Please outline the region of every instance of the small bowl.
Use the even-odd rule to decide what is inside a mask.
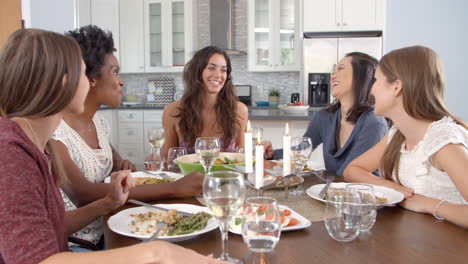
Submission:
[[[292,113],[290,114],[297,113],[302,113],[308,110],[309,106],[308,105],[300,106],[289,106],[282,104],[284,105],[278,105],[278,108],[286,113]]]
[[[269,106],[269,102],[267,101],[257,101],[254,103],[258,106]]]
[[[186,175],[192,172],[196,171],[204,173],[203,166],[199,162],[199,158],[197,154],[191,154],[187,155],[181,156],[176,159],[176,163],[178,164],[182,174]],[[240,162],[235,164],[245,166],[244,162],[245,158],[244,153],[236,153],[222,152],[218,155],[220,159],[224,159],[225,156],[232,160],[236,159]],[[233,168],[234,164],[213,164],[210,171],[224,171],[229,170],[223,166],[229,166]]]

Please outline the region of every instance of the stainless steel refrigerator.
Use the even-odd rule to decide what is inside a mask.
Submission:
[[[304,97],[311,106],[324,106],[332,101],[330,89],[330,75],[334,67],[340,59],[348,53],[357,51],[366,53],[378,59],[382,57],[382,39],[381,32],[353,32],[351,33],[338,33],[334,34],[312,33],[304,33],[303,46],[303,68],[302,75],[304,87],[303,91]],[[319,103],[310,101],[312,96],[317,92],[316,87],[322,87],[324,90],[317,93],[325,92],[328,85],[328,92],[326,95],[326,100]]]

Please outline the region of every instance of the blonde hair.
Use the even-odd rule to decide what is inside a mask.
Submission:
[[[383,56],[379,63],[379,68],[385,77],[388,83],[392,83],[398,80],[402,80],[402,92],[403,106],[408,115],[416,119],[430,121],[436,121],[441,119],[446,116],[453,118],[456,122],[466,128],[466,124],[448,111],[443,101],[444,91],[444,78],[442,69],[442,65],[438,56],[432,49],[421,46],[413,46],[395,50]],[[394,170],[398,182],[398,171],[400,155],[400,148],[405,139],[402,133],[398,130],[389,143],[383,155],[381,162],[381,167],[387,179],[392,179],[392,174]]]
[[[6,42],[0,54],[0,115],[8,118],[17,117],[27,117],[32,118],[49,116],[60,112],[70,103],[77,90],[81,72],[81,52],[79,46],[72,38],[59,34],[37,29],[22,29],[13,33]],[[56,154],[49,141],[46,148],[49,153],[53,155],[52,168],[55,176],[60,179],[64,178],[63,168],[54,154]]]

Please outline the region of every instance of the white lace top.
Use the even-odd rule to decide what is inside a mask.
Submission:
[[[113,165],[112,152],[109,139],[110,134],[110,130],[106,120],[96,112],[93,120],[97,133],[98,143],[101,149],[92,149],[81,137],[78,133],[69,126],[63,119],[54,133],[53,138],[62,142],[68,149],[68,153],[77,166],[88,180],[95,183],[99,182],[103,182],[106,177],[111,173]],[[96,244],[103,233],[102,228],[102,219],[101,217],[81,230],[73,235]],[[75,204],[62,191],[62,195],[66,210],[73,210],[77,208]]]
[[[398,172],[399,180],[402,185],[413,189],[416,194],[447,201],[458,204],[468,204],[467,202],[458,191],[456,187],[447,173],[439,170],[432,165],[431,156],[448,144],[460,144],[468,149],[468,131],[463,127],[455,123],[453,119],[449,117],[444,117],[443,119],[434,122],[430,124],[424,137],[412,150],[406,150],[405,141],[401,147],[401,154]],[[398,129],[394,126],[389,130],[388,143]],[[395,180],[395,173],[393,176]]]

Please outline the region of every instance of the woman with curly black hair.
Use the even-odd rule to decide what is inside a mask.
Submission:
[[[185,90],[182,99],[166,106],[163,115],[163,125],[167,132],[167,137],[163,150],[165,154],[170,147],[180,146],[186,148],[190,154],[194,152],[194,144],[197,137],[219,137],[221,142],[221,152],[234,152],[236,146],[244,146],[243,131],[245,131],[248,115],[247,106],[238,101],[232,81],[231,73],[232,69],[230,59],[225,52],[214,46],[208,46],[196,52],[192,59],[185,65],[184,74]]]
[[[123,83],[119,75],[120,69],[118,59],[112,54],[115,50],[112,34],[94,26],[90,25],[67,33],[79,43],[86,66],[86,73],[91,87],[85,102],[85,111],[80,114],[65,114],[62,121],[54,134],[54,144],[64,164],[70,182],[61,185],[63,196],[67,210],[71,210],[101,198],[109,192],[110,185],[102,182],[114,171],[125,170],[135,171],[135,166],[127,160],[122,160],[120,156],[110,144],[109,138],[110,130],[105,119],[96,112],[103,105],[114,107],[120,105],[123,94],[122,89]],[[130,191],[130,198],[149,201],[164,198],[179,198],[191,196],[201,193],[203,177],[200,173],[193,173],[173,183],[140,185]],[[75,234],[79,238],[87,240],[102,247],[102,220],[101,218]]]

